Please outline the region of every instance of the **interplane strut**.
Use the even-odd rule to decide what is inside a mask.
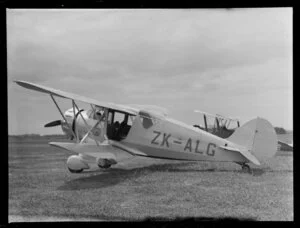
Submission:
[[[100,123],[104,116],[105,115],[101,116],[100,120],[98,120],[96,124],[89,130],[89,127],[85,119],[82,115],[81,112],[79,114],[83,120],[85,124],[85,127],[88,131],[86,135],[84,136],[80,142],[82,144],[89,135],[92,130],[96,127],[97,127],[99,123]],[[96,137],[92,134],[94,140],[97,145],[99,146],[99,144],[95,138]],[[79,110],[77,105],[73,99],[73,102],[77,109]]]
[[[66,119],[62,112],[53,95],[54,94],[50,94],[50,96],[60,113],[68,127],[71,130],[72,134],[76,140],[77,143],[81,143],[82,144],[94,129],[97,127],[107,114],[107,109],[105,109],[104,115],[102,115],[100,119],[99,119],[96,124],[94,124],[90,129],[88,124],[86,121],[81,112],[79,112],[79,116],[80,115],[84,122],[86,130],[88,131],[85,135],[81,140],[79,140],[78,131],[77,127],[74,133],[74,131]],[[77,105],[74,100],[73,98],[72,101],[72,106],[73,110],[74,118],[76,118],[76,114],[75,109],[76,109],[79,111],[79,109]],[[98,146],[99,146],[99,144],[94,135],[92,134],[93,139]],[[94,112],[96,111],[94,107],[91,105],[92,108]],[[104,136],[106,139],[105,135],[104,133]],[[106,126],[106,123],[105,124]],[[105,129],[105,126],[104,127]]]
[[[71,126],[70,126],[62,112],[54,98],[52,94],[50,94],[50,96],[55,104],[61,115],[71,131],[75,139],[77,137]]]

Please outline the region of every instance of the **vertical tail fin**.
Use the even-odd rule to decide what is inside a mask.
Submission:
[[[240,147],[239,149],[244,152],[244,156],[248,154],[248,159],[253,156],[254,156],[260,160],[262,159],[269,158],[275,155],[277,148],[277,137],[274,128],[269,121],[258,117],[249,121],[239,128],[237,128],[233,134],[227,139],[235,144]]]

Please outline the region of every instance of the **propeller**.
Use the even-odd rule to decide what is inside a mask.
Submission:
[[[83,109],[79,110],[75,115],[75,118],[73,115],[73,109],[68,109],[64,114],[64,116],[68,116],[70,118],[70,116],[73,116],[71,124],[69,121],[69,124],[63,120],[56,120],[48,123],[43,126],[46,127],[50,127],[61,126],[61,127],[63,131],[66,135],[66,136],[72,140],[74,139],[74,136],[72,132],[74,132],[76,135],[76,122],[77,116],[78,116],[80,112],[84,111]],[[70,119],[68,120],[70,121]]]
[[[60,120],[56,120],[51,122],[50,122],[44,125],[44,127],[51,127],[58,126],[62,124],[62,121]]]

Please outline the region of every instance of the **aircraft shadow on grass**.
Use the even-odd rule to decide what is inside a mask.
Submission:
[[[185,162],[181,163],[154,164],[149,166],[129,169],[117,168],[113,168],[106,170],[102,170],[88,171],[84,173],[86,174],[90,173],[95,175],[90,176],[86,176],[80,177],[66,182],[61,186],[57,190],[71,190],[94,189],[103,188],[111,186],[116,185],[125,181],[132,180],[136,179],[141,176],[145,176],[150,173],[157,172],[219,172],[242,173],[249,174],[241,170],[220,169],[214,168],[206,168],[186,167],[196,163],[192,162]],[[266,170],[260,169],[252,169],[252,175],[257,176],[261,175],[266,172]]]

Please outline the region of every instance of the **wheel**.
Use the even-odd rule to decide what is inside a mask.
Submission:
[[[80,173],[84,170],[83,169],[77,170],[75,170],[68,168],[71,173]]]
[[[111,165],[110,164],[107,164],[103,165],[98,165],[99,169],[100,168],[106,169],[111,167]]]
[[[250,166],[247,164],[243,164],[242,166],[242,170],[248,173],[252,173],[251,170]]]
[[[99,159],[97,163],[98,163],[98,167],[101,168],[106,169],[111,167],[111,162],[110,164],[109,160],[105,159]]]

